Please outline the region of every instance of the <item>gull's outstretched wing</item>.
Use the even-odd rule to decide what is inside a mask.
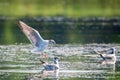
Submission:
[[[25,24],[24,22],[20,21],[19,22],[19,26],[20,28],[30,41],[31,42],[33,46],[37,47],[41,46],[40,45],[43,41],[43,39],[40,35],[38,31]]]

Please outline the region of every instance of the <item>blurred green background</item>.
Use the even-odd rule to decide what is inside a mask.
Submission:
[[[104,16],[108,17],[113,16],[118,16],[120,13],[120,0],[0,0],[0,15],[5,16],[49,16],[62,15],[72,17],[76,17],[97,16]]]
[[[29,25],[34,28],[38,30],[45,39],[55,39],[57,43],[63,44],[68,43],[120,43],[120,0],[0,0],[0,28],[1,26],[0,33],[0,44],[5,44],[24,43],[29,43],[29,42],[24,34],[22,33],[18,27],[18,21],[21,20]]]

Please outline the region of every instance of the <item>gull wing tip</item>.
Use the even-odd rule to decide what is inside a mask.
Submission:
[[[23,30],[23,24],[25,24],[21,21],[18,21],[18,24],[21,30]]]

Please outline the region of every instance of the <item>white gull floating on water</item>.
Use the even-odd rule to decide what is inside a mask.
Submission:
[[[55,42],[54,40],[44,40],[41,36],[38,31],[32,28],[23,22],[21,21],[19,21],[19,26],[20,28],[27,37],[34,47],[34,48],[31,52],[35,53],[38,52],[42,52],[48,45],[52,45],[56,43]],[[45,56],[47,55],[43,54],[41,54]]]

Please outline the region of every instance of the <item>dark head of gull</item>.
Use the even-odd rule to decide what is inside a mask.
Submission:
[[[54,60],[54,64],[58,64],[59,57],[58,59],[58,57],[54,57],[54,58],[53,62]]]
[[[49,39],[49,44],[52,46],[56,44],[56,42],[55,41],[51,39],[50,41]]]
[[[115,53],[115,49],[114,48],[110,48],[109,50],[109,54],[114,54]]]

